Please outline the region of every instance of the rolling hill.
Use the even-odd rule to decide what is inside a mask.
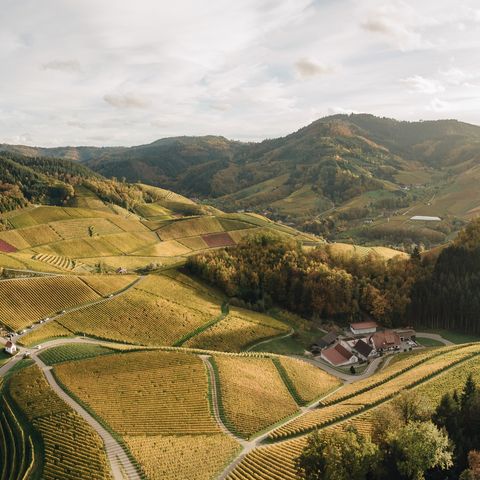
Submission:
[[[138,181],[173,190],[191,197],[201,198],[218,208],[230,212],[245,210],[263,213],[269,217],[333,239],[352,239],[360,243],[403,245],[422,242],[428,246],[443,243],[467,220],[477,215],[480,210],[480,190],[476,188],[480,174],[480,127],[453,120],[406,122],[364,114],[327,116],[287,136],[258,143],[242,143],[215,136],[170,138],[158,140],[150,144],[126,148],[72,147],[49,149],[4,145],[0,148],[27,155],[44,155],[77,160],[105,177],[124,178],[132,183]],[[411,222],[413,215],[440,216],[441,222]]]

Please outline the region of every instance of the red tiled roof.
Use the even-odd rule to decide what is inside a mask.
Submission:
[[[350,359],[354,355],[339,343],[333,346],[323,350],[322,355],[330,362],[335,365],[338,365],[344,363]]]
[[[370,338],[372,342],[376,349],[382,348],[386,348],[400,345],[401,341],[400,340],[400,336],[395,332],[391,330],[384,330],[386,331],[377,332],[373,334]]]
[[[8,348],[9,348],[13,346],[13,343],[11,341],[7,341],[5,345],[7,349]]]
[[[367,322],[364,322],[352,323],[351,322],[350,327],[357,330],[362,329],[367,329],[379,327],[377,326],[379,325],[375,322],[371,321]]]

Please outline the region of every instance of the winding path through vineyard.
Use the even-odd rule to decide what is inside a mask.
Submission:
[[[31,356],[36,364],[40,367],[53,391],[66,403],[70,406],[91,426],[95,429],[101,438],[104,444],[106,453],[109,460],[112,474],[114,480],[140,480],[141,478],[135,467],[118,441],[91,415],[61,388],[52,374],[52,367],[47,366],[36,353]]]
[[[107,346],[124,346],[124,344],[82,337],[60,338],[43,343],[41,350],[33,348],[19,348],[19,354],[0,368],[0,377],[5,376],[21,359],[26,352],[42,370],[48,382],[57,395],[61,398],[86,420],[97,432],[103,440],[114,480],[140,480],[140,476],[137,470],[120,444],[105,428],[57,383],[51,371],[52,367],[47,366],[38,356],[39,352],[53,347],[70,344],[83,343]],[[220,480],[225,480],[232,471],[238,466],[248,453],[257,448],[269,435],[272,431],[292,421],[292,417],[275,425],[251,440],[245,440],[238,437],[229,430],[221,419],[218,395],[218,386],[212,365],[209,360],[210,354],[200,355],[205,365],[209,374],[213,413],[217,422],[224,432],[231,436],[243,446],[242,450],[236,458],[228,464],[218,478]],[[372,375],[381,367],[387,366],[392,357],[388,357],[382,366],[382,358],[375,359],[362,375],[339,375],[338,371],[334,369],[330,372],[324,365],[311,359],[302,359],[341,378],[347,383],[352,383]],[[317,407],[321,401],[338,391],[343,385],[307,406],[299,408],[298,418]],[[452,343],[435,334],[429,334],[436,339],[440,338],[447,345]],[[4,339],[0,337],[0,344],[4,343]],[[126,288],[131,288],[132,284]]]

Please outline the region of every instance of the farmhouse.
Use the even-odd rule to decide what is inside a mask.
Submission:
[[[357,355],[364,360],[366,360],[372,355],[374,351],[373,346],[372,346],[367,343],[362,339],[359,339],[355,344],[353,348]]]
[[[15,355],[17,353],[17,349],[15,344],[13,342],[9,341],[7,341],[5,345],[5,351],[11,355]]]
[[[386,351],[398,349],[400,347],[401,341],[400,336],[395,331],[391,330],[385,330],[374,333],[369,339],[370,343],[377,352],[381,352]]]
[[[336,366],[340,366],[349,365],[356,363],[359,359],[353,353],[349,351],[341,344],[338,343],[330,347],[324,349],[321,353],[321,357],[325,360],[332,365]]]
[[[411,217],[410,220],[417,221],[441,221],[441,218],[436,216],[427,216],[418,215]]]
[[[373,333],[375,333],[378,327],[378,323],[371,321],[367,322],[362,322],[354,323],[350,324],[350,328],[351,332],[355,335],[365,335]]]

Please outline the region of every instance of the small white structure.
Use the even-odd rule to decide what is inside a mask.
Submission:
[[[7,342],[5,345],[5,351],[11,355],[15,355],[17,353],[17,349],[16,345],[12,342],[11,341],[7,341]]]
[[[351,332],[355,335],[366,335],[374,333],[377,331],[378,325],[377,323],[372,321],[367,321],[369,322],[362,322],[354,323],[350,324],[350,328]]]
[[[418,215],[411,217],[410,220],[419,221],[441,221],[441,218],[436,216],[427,216]]]

